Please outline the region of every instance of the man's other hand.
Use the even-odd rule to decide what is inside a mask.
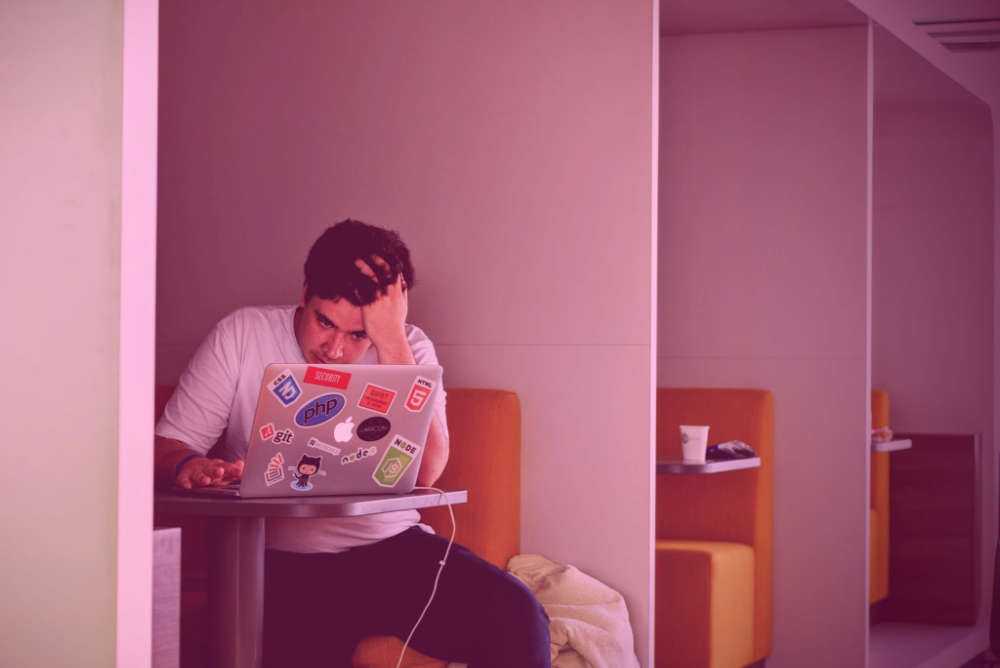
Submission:
[[[189,489],[196,487],[223,486],[241,478],[244,470],[244,461],[228,462],[221,459],[198,457],[190,460],[183,465],[176,478],[176,484],[182,488]]]

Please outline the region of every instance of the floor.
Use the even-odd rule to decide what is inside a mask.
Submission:
[[[869,657],[868,668],[949,668],[989,666],[990,663],[981,661],[977,663],[973,661],[988,648],[988,640],[980,629],[975,627],[941,626],[894,623],[880,623],[871,627],[869,641]]]

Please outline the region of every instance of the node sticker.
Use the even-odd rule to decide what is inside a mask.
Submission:
[[[414,382],[410,390],[404,405],[406,409],[412,412],[420,412],[424,407],[434,388],[434,384],[431,380],[418,376]]]
[[[375,455],[377,451],[377,449],[374,445],[366,448],[359,448],[356,452],[346,455],[341,458],[341,465],[345,465],[366,459]]]
[[[284,466],[285,459],[282,452],[278,452],[270,459],[264,475],[266,485],[269,487],[285,479]]]
[[[260,439],[264,441],[268,441],[274,436],[275,432],[275,428],[273,423],[268,423],[260,427],[259,432]]]
[[[318,449],[333,455],[341,455],[341,449],[333,445],[321,441],[315,437],[311,437],[306,443],[307,447],[310,447]]]
[[[396,392],[390,389],[368,383],[357,406],[383,414],[387,414],[396,396]]]
[[[295,422],[298,426],[309,428],[318,426],[333,418],[342,411],[347,402],[343,394],[337,393],[328,393],[319,396],[301,406],[295,416]]]
[[[290,370],[286,369],[279,374],[275,379],[268,384],[269,391],[286,407],[291,406],[301,395],[301,390],[294,376]]]
[[[356,431],[357,435],[361,440],[370,442],[379,440],[385,436],[391,430],[391,424],[388,419],[381,417],[369,417],[359,424]]]
[[[347,389],[351,378],[351,373],[337,370],[320,368],[311,366],[307,368],[304,378],[304,382],[338,389]]]
[[[417,456],[421,447],[396,434],[391,444],[382,457],[372,476],[375,482],[382,487],[394,487],[398,482]]]

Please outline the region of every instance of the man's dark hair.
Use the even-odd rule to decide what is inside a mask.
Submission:
[[[378,291],[395,282],[401,273],[408,290],[415,285],[414,269],[411,263],[409,250],[396,232],[354,220],[348,219],[327,228],[311,247],[304,265],[306,299],[315,296],[325,299],[346,299],[355,306],[369,305],[377,299]],[[378,286],[355,266],[356,259],[362,259],[372,268],[378,279]],[[389,266],[388,272],[373,260],[376,256],[382,258]]]

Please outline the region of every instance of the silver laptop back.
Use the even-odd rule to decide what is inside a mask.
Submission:
[[[265,369],[247,449],[244,472],[239,492],[240,497],[292,497],[302,495],[321,495],[410,493],[415,484],[438,394],[441,390],[442,367],[434,365],[348,365],[272,364]]]

